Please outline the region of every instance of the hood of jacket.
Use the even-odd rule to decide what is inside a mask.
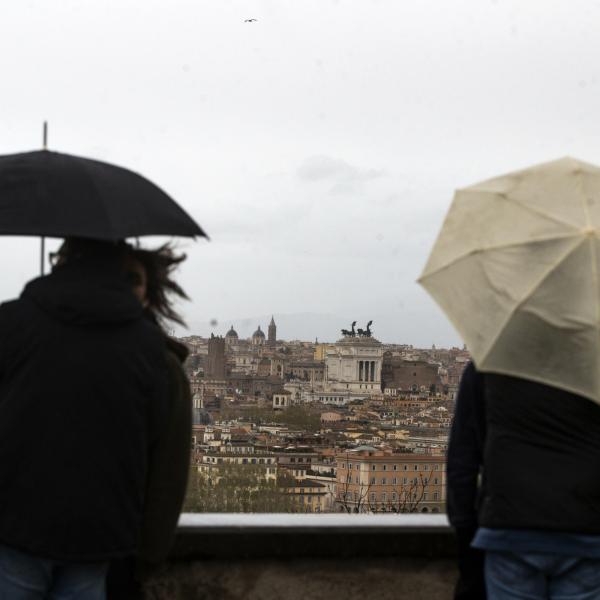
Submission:
[[[143,313],[142,305],[132,292],[130,284],[123,273],[114,265],[82,261],[56,267],[49,275],[40,277],[29,282],[20,296],[31,301],[53,318],[65,323],[80,326],[124,323],[141,318]]]

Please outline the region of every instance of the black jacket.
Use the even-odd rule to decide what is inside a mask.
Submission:
[[[485,435],[485,416],[484,375],[476,371],[471,361],[463,372],[455,404],[454,416],[450,433],[447,460],[447,505],[448,517],[456,532],[459,574],[454,595],[455,600],[485,600],[486,594],[484,575],[484,552],[470,547],[470,545],[478,526],[478,507],[481,494]]]
[[[455,408],[449,440],[447,459],[447,509],[449,521],[454,527],[476,529],[478,522],[477,513],[480,483],[482,474],[485,431],[484,375],[476,371],[471,361],[463,372],[455,404]]]
[[[164,339],[158,328],[143,318],[141,306],[118,270],[97,264],[74,263],[57,268],[51,275],[30,282],[18,300],[0,305],[0,542],[39,556],[73,561],[106,559],[135,553],[139,539],[149,451],[159,436],[168,411]]]
[[[600,535],[600,406],[590,400],[556,388],[518,378],[485,373],[486,437],[484,454],[485,488],[479,521],[480,525],[491,528],[527,529]]]
[[[170,411],[160,438],[155,445],[150,456],[149,471],[139,554],[139,560],[142,570],[147,563],[155,564],[165,560],[171,548],[178,520],[185,497],[190,465],[192,422],[192,401],[190,385],[182,364],[188,356],[188,350],[184,345],[168,338],[166,355],[169,386]]]

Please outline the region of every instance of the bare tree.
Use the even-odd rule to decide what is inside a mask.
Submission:
[[[364,512],[364,508],[368,505],[368,500],[371,487],[370,479],[367,479],[367,484],[363,483],[359,473],[357,481],[353,484],[352,479],[353,472],[350,466],[351,457],[347,452],[345,458],[346,462],[346,474],[342,486],[342,490],[338,486],[337,495],[337,499],[340,504],[347,513],[357,513]]]
[[[419,475],[412,478],[405,483],[392,487],[391,497],[385,501],[384,509],[386,512],[407,513],[412,513],[417,512],[425,497],[430,483],[430,478],[419,472]]]

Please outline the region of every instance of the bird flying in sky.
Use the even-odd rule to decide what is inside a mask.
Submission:
[[[250,18],[252,19],[247,19],[243,22],[247,23],[254,22],[258,20],[254,18]]]

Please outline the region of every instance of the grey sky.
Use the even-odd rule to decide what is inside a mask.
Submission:
[[[0,154],[39,148],[42,119],[50,120],[50,148],[118,163],[143,173],[172,194],[210,233],[212,242],[182,243],[190,257],[181,272],[181,281],[195,301],[184,308],[191,324],[215,318],[222,324],[234,318],[272,313],[324,313],[350,317],[376,315],[375,331],[378,338],[419,345],[458,343],[458,336],[416,283],[455,189],[503,172],[569,154],[598,163],[600,73],[598,68],[600,3],[582,0],[450,0],[380,1],[271,0],[217,1],[47,0],[5,3],[0,10]],[[0,298],[13,297],[38,269],[37,241],[0,239],[3,264]]]

